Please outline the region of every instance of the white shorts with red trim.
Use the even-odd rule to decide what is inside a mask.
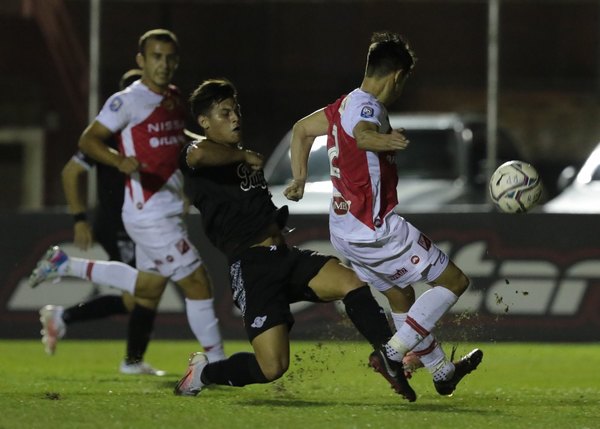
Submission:
[[[181,216],[172,216],[146,222],[124,223],[125,229],[135,244],[136,258],[136,266],[140,271],[151,272],[156,272],[175,281],[179,281],[192,273],[203,263],[196,248],[189,240],[186,226]]]
[[[438,278],[450,262],[448,256],[442,251],[424,234],[406,220],[403,219],[387,238],[372,242],[352,242],[341,239],[331,234],[331,242],[335,249],[348,259],[357,275],[361,280],[370,284],[378,290],[383,292],[395,286],[403,288],[419,281],[432,282]]]

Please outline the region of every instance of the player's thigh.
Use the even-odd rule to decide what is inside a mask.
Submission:
[[[308,285],[322,301],[330,301],[342,299],[351,291],[365,285],[352,270],[336,259],[329,259],[309,282]]]
[[[165,289],[168,279],[165,277],[157,273],[142,271],[138,271],[138,275],[136,281],[135,294],[136,298],[150,300],[150,301],[160,299]]]
[[[458,296],[459,296],[466,290],[470,283],[469,279],[460,268],[455,265],[453,261],[449,261],[448,265],[436,279],[429,283],[434,286],[437,285],[442,286],[448,289]]]
[[[289,366],[289,327],[285,324],[278,324],[261,333],[253,339],[251,343],[255,353],[257,361],[265,377],[270,380],[274,380],[282,376],[287,370]]]

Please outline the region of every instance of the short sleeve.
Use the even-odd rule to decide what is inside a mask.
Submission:
[[[380,127],[382,126],[382,117],[387,113],[382,111],[382,106],[378,103],[360,93],[355,92],[349,96],[341,122],[344,130],[348,135],[353,135],[353,130],[358,123],[364,121],[373,123]]]
[[[97,121],[114,133],[117,133],[126,127],[130,120],[130,115],[127,100],[128,102],[128,97],[123,92],[119,92],[114,94],[107,100],[96,118]]]

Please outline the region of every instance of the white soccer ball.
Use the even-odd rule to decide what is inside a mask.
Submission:
[[[513,160],[505,163],[497,168],[490,179],[489,188],[490,195],[492,200],[501,211],[507,213],[523,213],[528,211],[538,203],[542,194],[543,187],[537,170],[531,165],[523,161]]]

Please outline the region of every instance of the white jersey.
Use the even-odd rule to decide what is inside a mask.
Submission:
[[[136,157],[142,166],[140,170],[131,174],[125,181],[125,196],[122,211],[123,222],[145,222],[183,213],[183,176],[177,164],[181,145],[187,141],[184,134],[185,122],[185,109],[177,89],[171,85],[163,94],[155,93],[140,81],[136,81],[124,90],[111,96],[106,102],[96,119],[100,123],[116,134],[119,140],[119,150],[123,155]]]
[[[330,209],[330,230],[331,234],[348,241],[357,242],[373,242],[387,237],[404,220],[392,212],[398,203],[396,190],[398,179],[395,161],[395,152],[372,152],[359,149],[353,135],[353,129],[360,121],[374,122],[379,128],[380,133],[385,134],[391,131],[387,110],[378,100],[369,93],[356,89],[324,109],[329,122],[328,139],[327,145],[331,168],[331,178],[333,185],[332,203]]]

